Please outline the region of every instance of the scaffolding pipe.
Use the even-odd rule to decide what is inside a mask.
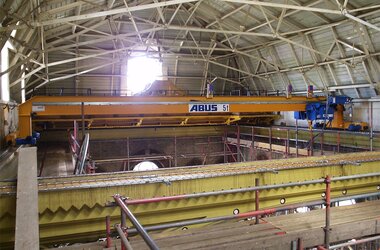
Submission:
[[[131,222],[135,227],[143,239],[149,247],[149,248],[154,250],[159,249],[155,242],[153,240],[148,234],[146,230],[144,228],[138,221],[131,211],[129,209],[126,204],[122,200],[120,195],[114,195],[114,199],[115,201],[121,209],[126,215]]]
[[[81,105],[81,113],[82,129],[82,139],[85,135],[85,122],[84,107],[84,102],[82,102]]]
[[[329,250],[337,249],[346,247],[354,245],[356,245],[368,242],[375,241],[380,239],[380,235],[377,235],[377,236],[361,239],[344,243],[339,244],[332,246],[329,247]]]
[[[84,172],[84,168],[86,161],[88,152],[89,140],[89,133],[86,133],[83,140],[82,145],[80,149],[80,153],[78,157],[77,161],[75,165],[74,174],[78,175],[79,174],[83,174]]]
[[[297,159],[298,157],[299,152],[298,139],[298,119],[296,119],[296,121],[295,125],[296,123],[295,138],[296,154]]]
[[[255,193],[255,210],[258,211],[259,211],[259,190],[256,190]],[[260,182],[259,178],[256,178],[255,181],[255,185],[257,188],[260,184]],[[260,220],[260,216],[258,214],[256,217],[256,224],[259,224],[260,223],[259,218]]]
[[[133,250],[133,248],[125,235],[123,230],[120,225],[121,224],[116,224],[115,227],[120,237],[122,243],[127,250]],[[107,246],[108,248],[108,245]]]
[[[301,182],[287,183],[284,184],[268,185],[251,187],[247,188],[243,188],[227,190],[223,190],[206,192],[189,194],[180,195],[172,196],[159,197],[144,199],[126,200],[125,203],[127,205],[134,205],[152,203],[166,201],[170,201],[183,199],[198,198],[207,196],[220,195],[234,194],[235,193],[250,192],[271,189],[276,189],[290,187],[306,185],[321,184],[325,182],[325,179],[316,179],[318,180],[313,180]],[[331,178],[331,181],[342,181],[346,180],[362,178],[366,178],[380,176],[380,172],[375,172],[377,173],[372,173],[355,175],[347,176],[335,177]]]
[[[106,244],[107,248],[110,248],[112,244],[111,237],[110,221],[110,216],[106,216]]]
[[[370,107],[370,151],[373,151],[373,102],[371,102],[369,103]]]
[[[331,180],[330,176],[327,175],[325,179],[326,187],[325,197],[326,201],[325,206],[326,206],[325,213],[326,211],[325,224],[325,229],[324,227],[325,235],[325,246],[328,250],[329,249],[330,243],[330,233],[331,227],[330,229],[331,220],[330,222],[331,204]]]
[[[272,127],[269,127],[269,149],[270,147],[269,151],[270,149],[269,159],[272,159]]]
[[[240,140],[240,127],[241,126],[237,125],[237,133],[236,131],[237,135],[237,161],[240,162],[241,162],[241,155]]]

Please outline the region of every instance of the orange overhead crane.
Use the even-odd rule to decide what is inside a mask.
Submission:
[[[138,126],[142,127],[153,126],[181,126],[231,124],[242,119],[261,118],[271,116],[270,112],[287,111],[304,111],[307,103],[324,101],[325,97],[317,97],[309,98],[305,97],[259,96],[220,96],[209,98],[198,96],[86,96],[34,96],[19,106],[19,138],[24,138],[32,135],[33,127],[36,123],[71,124],[73,120],[85,122],[87,128],[114,128]]]

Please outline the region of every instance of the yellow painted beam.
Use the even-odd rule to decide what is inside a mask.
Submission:
[[[259,113],[283,111],[300,111],[305,110],[307,102],[323,101],[324,97],[305,98],[307,97],[293,97],[289,98],[277,96],[271,97],[254,97],[230,96],[209,98],[196,96],[174,97],[164,97],[160,96],[154,97],[149,96],[145,97],[138,96],[110,97],[86,96],[35,96],[19,106],[19,137],[25,137],[32,134],[32,118],[44,120],[48,119],[80,118],[82,113],[82,102],[85,115],[97,118],[112,118],[116,116],[127,117],[133,117],[138,116],[143,117],[190,116],[195,119],[198,116],[229,116],[233,115],[238,116]]]

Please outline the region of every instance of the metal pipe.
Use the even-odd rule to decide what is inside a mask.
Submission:
[[[240,140],[240,127],[241,126],[237,125],[237,146],[236,144],[237,148],[237,161],[240,162],[241,162],[241,155]]]
[[[224,130],[223,145],[223,149],[224,163],[227,163],[226,146],[227,140],[227,130],[225,126]]]
[[[89,139],[89,135],[90,134],[86,133],[82,142],[82,144],[80,150],[79,156],[75,165],[74,174],[78,175],[79,174],[83,174],[84,172],[84,167],[85,165],[88,152]]]
[[[110,216],[106,216],[106,244],[107,248],[110,248],[112,244],[111,236],[110,221]]]
[[[255,193],[255,210],[258,211],[259,211],[259,190],[256,190]],[[257,188],[260,184],[260,182],[259,178],[256,178],[255,181],[255,185]],[[257,215],[256,218],[256,224],[259,224],[260,223],[259,219],[260,219],[259,215]]]
[[[340,132],[338,132],[337,135],[337,152],[340,153]]]
[[[246,217],[254,217],[257,215],[263,215],[260,210],[241,214],[239,218],[238,215],[209,218],[203,219],[199,219],[183,221],[172,223],[160,224],[162,225],[147,226],[144,228],[148,231],[153,231],[176,227],[181,227],[196,224],[200,224],[209,222],[213,222],[223,220],[242,218],[246,215],[249,215]],[[299,207],[303,207],[314,206],[318,205],[325,204],[325,200],[317,200],[319,201],[310,202],[306,203],[296,204],[289,206],[279,208],[274,212],[277,212],[291,209],[295,209]],[[345,200],[356,199],[367,198],[369,197],[380,196],[380,191],[375,193],[365,194],[361,195],[349,196],[338,198],[331,199],[331,202],[337,202]],[[128,229],[128,233],[135,234],[138,232],[135,228],[130,228],[132,229]],[[269,210],[264,210],[267,211]]]
[[[379,33],[380,29],[380,28],[375,25],[374,25],[359,18],[348,13],[347,10],[344,9],[342,12],[345,17],[346,15],[346,17],[362,24],[378,31]]]
[[[324,134],[322,131],[322,134],[320,136],[320,147],[321,153],[319,154],[323,155],[324,154],[324,150],[323,146],[324,142]]]
[[[163,159],[163,160],[172,158],[172,156],[168,155],[158,155],[156,156],[149,156],[143,157],[145,156],[129,157],[121,158],[103,159],[97,159],[93,160],[93,162],[98,163],[108,163],[121,162],[125,162],[129,160],[132,161],[151,160],[159,160]],[[127,151],[128,154],[128,149]],[[128,146],[126,147],[128,148]]]
[[[126,216],[125,212],[122,209],[120,210],[121,214],[121,229],[125,237],[127,237],[127,231]],[[124,248],[126,248],[122,243],[121,248],[121,250],[127,250]]]
[[[130,168],[130,148],[129,137],[127,137],[127,159],[128,157],[127,164],[127,169],[128,171],[132,170]]]
[[[328,250],[328,249],[322,246],[317,246],[317,250]]]
[[[368,132],[362,131],[358,131],[338,130],[329,130],[315,129],[314,127],[313,131],[317,133],[318,132],[322,132],[326,133],[335,134],[339,133],[353,135],[366,136],[370,133]],[[288,129],[292,130],[296,130],[296,127],[287,127],[273,126],[272,129],[279,130],[284,130]],[[303,127],[299,127],[298,125],[298,130],[300,131],[304,131],[308,132],[309,130],[309,128]],[[254,126],[255,128],[260,129],[268,129],[268,127]],[[251,128],[251,126],[245,126],[241,125],[241,128]],[[375,131],[374,130],[374,134],[379,135],[380,135],[380,133]],[[243,135],[248,135],[250,134],[244,133],[240,133]]]
[[[298,159],[298,152],[299,154],[298,149],[298,119],[296,119],[296,125],[295,140],[296,152],[296,156]]]
[[[82,138],[84,137],[85,133],[85,123],[84,108],[84,102],[81,102],[81,112],[82,128]]]
[[[135,227],[145,242],[146,242],[150,249],[159,249],[158,247],[151,237],[149,236],[147,232],[144,228],[138,221],[131,211],[129,209],[126,204],[122,200],[120,195],[114,195],[114,199],[115,201],[121,209],[126,215],[131,222]]]
[[[372,241],[378,240],[380,239],[380,235],[372,237],[357,240],[344,243],[339,244],[332,246],[329,247],[329,250],[341,248],[350,246],[355,245]]]
[[[174,139],[174,167],[177,167],[177,138],[175,134]]]
[[[128,250],[133,250],[133,248],[125,235],[123,230],[119,224],[117,224],[113,227],[115,227],[119,235],[123,246]]]
[[[314,142],[313,130],[311,128],[310,131],[310,156],[313,156],[313,152]]]
[[[297,245],[297,250],[304,250],[303,243],[303,242],[302,238],[298,238]]]
[[[373,151],[373,102],[371,102],[369,103],[370,107],[370,151]]]
[[[250,192],[271,189],[276,189],[288,187],[300,186],[305,185],[320,184],[325,182],[325,179],[316,179],[318,180],[313,180],[301,182],[288,183],[282,184],[270,185],[258,186],[247,188],[243,188],[228,190],[224,190],[207,192],[188,194],[173,196],[158,197],[146,199],[127,200],[126,203],[128,205],[133,205],[151,203],[184,199],[205,197],[206,196],[231,194],[245,192]],[[341,181],[353,179],[373,177],[380,176],[380,172],[372,173],[355,175],[347,176],[335,177],[329,179],[332,181]]]
[[[329,249],[330,241],[330,230],[331,230],[330,226],[331,222],[330,220],[331,198],[331,180],[330,176],[327,175],[325,180],[326,186],[325,198],[326,200],[325,207],[326,205],[325,213],[326,211],[325,226],[324,230],[325,232],[325,246],[328,250]]]
[[[256,154],[257,150],[255,150],[255,133],[254,128],[252,125],[251,134],[252,140],[251,144],[252,148],[252,157],[251,159],[252,161],[257,159]]]
[[[76,120],[74,120],[73,129],[74,127],[73,132],[73,138],[75,142],[77,142],[78,132],[78,124]],[[74,152],[77,152],[77,145],[74,143],[73,142]]]
[[[269,127],[269,142],[270,152],[269,159],[272,159],[272,127]]]
[[[290,153],[290,144],[289,146],[290,140],[289,129],[287,129],[286,132],[287,137],[286,140],[286,148],[285,152],[286,154],[286,158],[288,158]]]

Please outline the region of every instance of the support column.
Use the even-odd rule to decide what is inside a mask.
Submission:
[[[269,159],[272,159],[272,129],[270,126],[269,131],[269,147],[270,153],[269,151],[270,155],[269,153]]]
[[[259,190],[256,190],[255,193],[255,210],[258,211],[260,210],[259,205]],[[255,181],[255,187],[258,187],[260,184],[259,178],[256,178]],[[258,214],[256,217],[256,224],[259,224],[260,223],[259,219],[260,221],[260,217]]]
[[[298,148],[298,119],[296,119],[296,124],[295,139],[296,154],[296,158],[298,158],[298,153],[299,155]]]
[[[370,116],[370,151],[373,151],[373,102],[369,102]]]
[[[240,162],[241,162],[241,154],[240,139],[240,127],[241,126],[237,125],[237,161]]]
[[[326,207],[325,212],[326,210],[325,226],[324,231],[325,229],[325,248],[328,249],[329,249],[330,245],[330,222],[330,216],[331,210],[330,212],[331,202],[331,178],[328,176],[326,176],[325,180],[326,188],[325,197],[326,201],[325,205]]]
[[[37,165],[37,147],[30,147],[28,148],[21,148],[19,152],[18,163],[17,193],[16,208],[15,244],[15,250],[21,250],[25,249],[34,250],[39,250],[39,224],[38,201]]]
[[[177,139],[175,134],[174,139],[174,167],[177,167]]]
[[[81,112],[82,128],[82,140],[83,140],[85,133],[85,122],[84,117],[85,119],[84,108],[84,102],[82,102],[81,105]]]

